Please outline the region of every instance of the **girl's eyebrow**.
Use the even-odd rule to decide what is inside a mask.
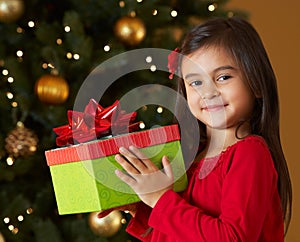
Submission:
[[[211,72],[214,73],[215,73],[219,71],[226,70],[235,70],[238,68],[228,65],[224,65],[226,66],[221,66],[216,68]],[[184,78],[185,79],[191,78],[192,77],[199,76],[199,73],[191,73],[187,74]]]

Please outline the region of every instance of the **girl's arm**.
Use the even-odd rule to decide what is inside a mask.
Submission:
[[[222,187],[221,212],[219,216],[215,217],[205,211],[200,207],[188,203],[176,193],[170,189],[165,190],[163,194],[159,197],[152,210],[148,222],[149,226],[156,232],[171,236],[180,241],[220,241],[224,242],[229,241],[258,241],[263,227],[266,216],[271,206],[274,202],[273,198],[279,201],[277,190],[277,174],[270,154],[265,144],[262,141],[252,140],[248,142],[242,142],[238,145],[226,172]],[[282,235],[278,240],[283,241],[283,226],[279,228],[280,231],[273,232]],[[135,179],[128,183],[135,189],[136,183],[139,183],[139,179]],[[282,221],[282,216],[273,218],[280,224]],[[280,203],[278,203],[278,209],[280,209]],[[159,196],[160,192],[155,195]],[[137,162],[135,159],[133,163]]]
[[[216,242],[220,241],[224,242],[229,241],[259,241],[260,238],[264,241],[283,241],[283,221],[280,204],[279,196],[277,190],[277,173],[274,167],[272,159],[266,146],[261,142],[253,141],[249,142],[243,142],[238,146],[226,173],[222,188],[221,213],[218,217],[213,216],[205,211],[200,207],[193,206],[180,197],[179,195],[172,191],[167,191],[159,200],[153,209],[148,222],[153,229],[162,233],[170,234],[180,241],[212,241]],[[271,220],[269,227],[274,223],[279,224],[278,229],[269,229],[269,238],[261,238],[262,229],[266,220],[266,216],[274,204],[277,205],[277,212]]]

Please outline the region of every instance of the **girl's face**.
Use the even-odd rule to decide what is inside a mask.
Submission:
[[[255,97],[248,85],[244,82],[242,73],[235,62],[222,48],[209,47],[200,49],[189,55],[188,58],[184,58],[182,62],[182,74],[186,89],[188,105],[193,115],[208,127],[218,129],[230,129],[235,130],[240,123],[250,118],[254,105]]]

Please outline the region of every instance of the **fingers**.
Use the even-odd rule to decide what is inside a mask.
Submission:
[[[99,218],[102,218],[106,216],[111,213],[111,212],[115,210],[122,211],[128,211],[132,214],[134,214],[136,212],[137,208],[137,206],[139,202],[137,202],[135,203],[123,205],[116,207],[101,211],[97,214],[98,219]]]
[[[107,209],[109,210],[105,210],[98,213],[97,216],[98,218],[102,218],[106,216],[111,213],[114,209]]]
[[[128,172],[130,174],[139,174],[140,172],[140,170],[133,164],[137,162],[132,162],[132,158],[130,162],[130,159],[129,162],[123,157],[121,155],[117,154],[115,157],[116,161],[122,166],[124,170]],[[126,158],[128,159],[127,156]]]
[[[126,157],[127,161],[129,161],[129,163],[127,162],[129,164],[125,164],[126,159],[121,160],[120,157],[115,157],[119,159],[116,161],[121,161],[122,163],[123,164],[120,163],[126,171],[131,172],[134,174],[141,173],[148,171],[150,169],[148,168],[153,169],[153,163],[138,149],[136,147],[130,146],[129,149],[127,149],[123,147],[120,148],[119,151],[122,156]],[[126,168],[123,166],[124,164],[126,167]],[[132,166],[132,168],[129,167]],[[134,171],[135,168],[135,173]]]
[[[119,170],[115,170],[115,172],[116,176],[120,178],[123,182],[127,183],[128,185],[132,187],[133,186],[135,185],[136,181],[132,176],[126,174]]]
[[[169,178],[173,178],[173,173],[171,165],[167,156],[163,156],[162,161],[163,168],[165,173]]]

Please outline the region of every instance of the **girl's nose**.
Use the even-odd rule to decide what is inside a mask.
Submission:
[[[202,89],[201,87],[200,94],[203,99],[211,99],[219,96],[220,94],[220,92],[214,83],[208,82],[210,83],[206,83]]]

